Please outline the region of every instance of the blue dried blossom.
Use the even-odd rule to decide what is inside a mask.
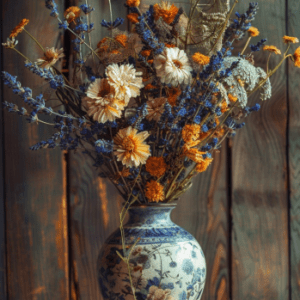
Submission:
[[[89,30],[89,26],[85,23],[81,23],[81,24],[76,25],[75,30],[77,32],[85,32]]]
[[[66,29],[67,29],[69,25],[69,24],[66,20],[62,22],[59,22],[58,26],[59,24],[59,29],[63,29],[61,28]]]
[[[45,0],[45,4],[46,8],[50,9],[51,11],[50,16],[57,17],[59,14],[57,9],[57,5],[54,0]]]
[[[109,22],[103,19],[101,23],[102,26],[107,28],[107,29],[111,30],[123,24],[124,23],[124,19],[119,17],[112,23],[113,22]]]
[[[91,6],[91,5],[83,4],[79,6],[84,13],[87,14],[88,14],[95,10],[96,9]]]
[[[96,141],[95,144],[96,151],[99,153],[108,154],[112,152],[113,150],[113,141],[103,140],[105,139],[100,139]]]
[[[257,45],[252,45],[251,43],[250,48],[253,53],[254,52],[260,51],[261,47],[264,45],[267,40],[268,39],[263,39],[256,44]]]

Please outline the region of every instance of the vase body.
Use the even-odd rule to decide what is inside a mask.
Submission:
[[[148,206],[133,207],[129,209],[129,220],[124,226],[126,246],[131,246],[140,238],[138,244],[134,247],[130,257],[130,263],[132,282],[135,289],[137,300],[178,300],[200,300],[204,287],[206,275],[206,265],[203,252],[199,244],[192,235],[171,221],[170,214],[175,205],[166,205]],[[120,230],[118,229],[108,238],[99,253],[97,266],[98,278],[101,291],[104,299],[119,300],[134,300],[131,290],[127,265],[117,254],[116,249],[123,255]]]

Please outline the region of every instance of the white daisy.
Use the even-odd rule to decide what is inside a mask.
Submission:
[[[171,84],[172,86],[176,86],[180,84],[188,84],[191,82],[192,76],[191,74],[192,68],[189,63],[186,53],[178,48],[174,47],[175,48],[165,48],[163,52],[159,55],[154,58],[154,65],[157,72],[157,76],[160,77],[162,83]]]
[[[42,58],[37,59],[37,63],[41,68],[45,68],[48,69],[57,62],[60,58],[64,57],[63,50],[63,48],[62,48],[58,50],[53,47],[51,48],[46,48],[45,50],[44,57]]]
[[[126,104],[128,103],[131,97],[136,97],[140,95],[140,89],[144,86],[142,82],[142,77],[138,77],[142,75],[142,72],[136,72],[135,68],[130,64],[123,65],[119,66],[116,64],[111,64],[106,69],[106,73],[108,80],[109,84],[114,87],[117,97],[125,100]]]

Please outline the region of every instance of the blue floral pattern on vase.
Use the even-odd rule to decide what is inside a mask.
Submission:
[[[130,245],[134,244],[137,238],[140,238],[139,242],[135,247],[131,254],[130,261],[131,272],[133,284],[135,288],[137,300],[155,300],[159,299],[170,300],[197,300],[201,298],[206,278],[206,265],[204,255],[200,246],[193,236],[170,220],[170,214],[176,205],[148,205],[146,206],[132,207],[129,211],[129,221],[124,225],[126,245]],[[121,236],[119,228],[108,238],[100,251],[97,269],[100,288],[104,299],[115,300],[133,300],[128,273],[127,266],[116,253],[117,249],[122,254]]]

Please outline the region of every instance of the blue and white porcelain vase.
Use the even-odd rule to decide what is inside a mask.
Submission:
[[[176,204],[152,205],[137,206],[129,208],[129,221],[124,225],[126,245],[133,245],[137,238],[141,238],[133,250],[130,257],[130,263],[133,286],[134,286],[137,300],[199,300],[203,292],[206,276],[206,264],[203,252],[199,244],[193,236],[182,228],[172,222],[170,216],[171,211],[176,207]],[[97,267],[98,277],[101,291],[104,299],[117,300],[134,300],[133,295],[131,290],[127,266],[117,254],[116,249],[122,254],[121,237],[120,230],[116,230],[107,240],[100,251]]]

